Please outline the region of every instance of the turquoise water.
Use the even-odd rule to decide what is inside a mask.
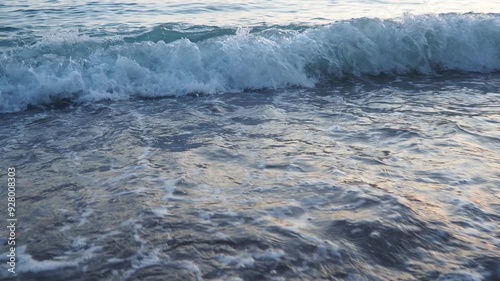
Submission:
[[[0,22],[2,26],[0,36],[0,46],[35,42],[34,38],[38,38],[48,34],[67,32],[94,37],[109,37],[146,30],[155,26],[167,23],[194,25],[203,25],[223,27],[234,27],[239,26],[248,27],[264,25],[306,25],[329,24],[334,21],[365,17],[386,19],[400,17],[405,13],[416,15],[428,13],[498,13],[500,9],[498,1],[489,0],[479,1],[352,1],[207,1],[198,2],[178,1],[119,1],[47,1],[30,0],[26,1],[10,1],[0,4]]]
[[[500,280],[500,1],[163,1],[52,1],[3,1],[0,8],[0,169],[17,168],[17,275],[7,272],[6,233],[1,232],[0,275],[1,280],[43,281],[74,280],[249,280]],[[6,189],[0,189],[0,198],[6,198]]]

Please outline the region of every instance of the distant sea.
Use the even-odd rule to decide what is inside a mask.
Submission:
[[[21,0],[0,2],[0,214],[7,221],[8,167],[16,169],[16,274],[9,272],[10,235],[4,227],[0,237],[0,280],[83,280],[274,280],[500,280],[500,1],[263,1],[130,1]]]

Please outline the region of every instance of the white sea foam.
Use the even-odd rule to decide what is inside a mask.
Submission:
[[[24,245],[17,248],[17,262],[18,266],[16,268],[16,273],[33,272],[40,272],[57,270],[61,270],[64,268],[77,267],[80,263],[89,259],[96,255],[96,253],[102,250],[102,248],[98,246],[92,246],[86,249],[78,249],[80,253],[78,258],[71,257],[72,252],[67,252],[68,256],[58,256],[51,260],[41,260],[43,261],[35,260],[29,253],[25,252],[27,247]],[[4,269],[1,274],[0,272],[0,277],[4,276],[8,270]],[[77,241],[78,239],[74,242],[79,244],[81,243],[85,243],[84,240]],[[7,256],[5,252],[1,257]],[[2,257],[0,261],[5,261]]]

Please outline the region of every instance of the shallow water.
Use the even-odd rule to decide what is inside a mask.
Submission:
[[[396,276],[402,280],[493,280],[498,277],[499,221],[499,97],[500,77],[496,75],[474,76],[356,81],[311,89],[294,89],[169,99],[156,99],[103,103],[51,111],[32,111],[2,116],[1,134],[11,136],[1,140],[2,162],[15,164],[19,174],[19,213],[21,240],[26,247],[20,256],[19,273],[23,280],[318,280],[335,278],[349,280],[390,280]]]
[[[15,166],[17,173],[17,276],[7,272],[7,253],[0,249],[0,280],[345,280],[500,280],[500,7],[497,1],[271,1],[220,1],[155,3],[151,1],[53,1],[17,1],[0,5],[0,169]],[[7,246],[7,234],[1,231],[0,244]],[[0,195],[3,207],[8,193],[2,187]]]

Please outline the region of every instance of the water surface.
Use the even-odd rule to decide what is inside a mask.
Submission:
[[[2,280],[446,280],[498,280],[500,276],[500,75],[500,9],[497,1],[253,1],[155,2],[147,1],[8,1],[0,6],[0,168],[15,166],[18,174],[17,276],[7,272],[5,253],[0,254]],[[0,190],[0,198],[6,198],[5,189]]]

